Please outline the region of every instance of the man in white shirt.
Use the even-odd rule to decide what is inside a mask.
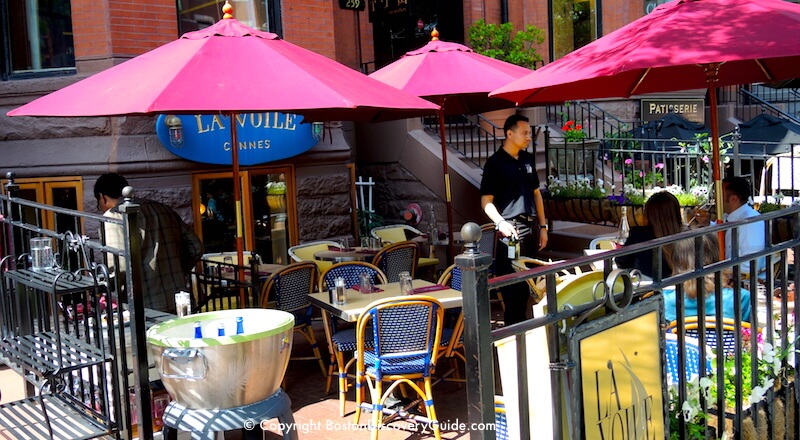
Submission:
[[[723,202],[724,218],[726,222],[731,222],[746,219],[761,215],[748,202],[751,195],[751,188],[749,183],[741,177],[730,177],[724,179],[722,183],[723,189]],[[738,255],[743,256],[764,250],[766,246],[765,239],[765,226],[763,222],[753,222],[738,228]],[[727,230],[725,240],[725,250],[727,259],[732,257],[732,231]],[[757,274],[765,269],[765,257],[757,259]],[[750,262],[741,263],[742,274],[750,274]]]

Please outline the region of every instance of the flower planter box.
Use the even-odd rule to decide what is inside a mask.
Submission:
[[[607,223],[613,221],[612,205],[610,201],[606,199],[586,198],[571,198],[552,197],[544,199],[546,215],[548,220],[558,220],[588,223]]]

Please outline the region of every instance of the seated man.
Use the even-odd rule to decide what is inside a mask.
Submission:
[[[741,177],[731,177],[723,179],[723,202],[724,218],[726,222],[731,222],[750,218],[760,215],[748,202],[751,195],[751,188],[749,183]],[[745,256],[752,253],[761,251],[765,249],[765,226],[763,222],[754,222],[738,228],[738,256]],[[725,237],[725,258],[732,258],[732,231],[728,230]],[[758,258],[756,274],[765,270],[765,257]],[[742,275],[750,274],[750,261],[741,264]]]

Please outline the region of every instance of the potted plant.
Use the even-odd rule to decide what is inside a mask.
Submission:
[[[285,212],[286,208],[286,200],[285,196],[286,190],[286,182],[273,182],[271,181],[266,184],[267,197],[266,195],[268,205],[273,212]]]
[[[556,177],[549,175],[546,195],[544,199],[547,218],[551,220],[561,220],[576,221],[588,223],[602,223],[612,221],[611,203],[606,193],[604,182],[599,179],[593,182],[588,179],[582,178],[563,181]]]
[[[535,68],[537,64],[542,62],[542,58],[538,51],[538,46],[544,42],[545,35],[542,29],[532,25],[527,25],[523,30],[515,31],[513,24],[509,22],[501,24],[486,23],[482,18],[472,24],[467,31],[467,44],[476,53],[531,69]],[[502,127],[505,119],[517,110],[513,108],[484,113],[483,117],[496,126]]]

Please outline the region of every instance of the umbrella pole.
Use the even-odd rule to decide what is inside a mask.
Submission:
[[[447,219],[448,235],[448,250],[447,255],[448,259],[447,264],[449,266],[454,257],[454,243],[453,220],[450,181],[447,153],[447,148],[445,139],[444,118],[444,106],[446,98],[442,98],[440,102],[440,109],[438,113],[439,121],[439,130],[442,152],[442,161],[445,191],[445,198]],[[435,242],[439,237],[434,237],[431,239]]]
[[[709,77],[710,86],[708,90],[709,92],[712,147],[712,172],[715,188],[715,196],[717,220],[717,224],[723,223],[723,197],[720,166],[721,160],[719,146],[719,130],[717,114],[718,114],[716,88],[713,83],[717,80],[715,75]],[[726,258],[725,251],[725,231],[719,231],[718,234],[720,251],[720,255],[722,259]]]
[[[243,227],[242,210],[240,173],[238,151],[238,145],[236,121],[236,113],[230,113],[231,135],[231,145],[233,173],[233,186],[235,210],[236,222],[236,236],[235,241],[237,257],[238,280],[244,280],[244,274],[243,242],[242,233]],[[246,307],[245,290],[240,288],[240,307]],[[250,276],[257,276],[253,274]]]

